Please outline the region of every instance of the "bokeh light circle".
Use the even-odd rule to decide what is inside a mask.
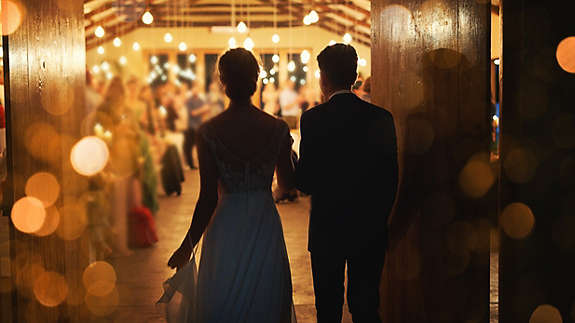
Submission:
[[[40,237],[45,237],[50,235],[54,233],[57,229],[60,223],[60,213],[56,207],[51,207],[46,210],[46,217],[44,223],[40,229],[33,234]]]
[[[68,294],[68,287],[66,281],[63,276],[55,272],[46,271],[40,274],[35,280],[33,290],[35,296],[39,303],[48,307],[54,307],[60,305],[66,298]]]
[[[515,202],[517,203],[512,203],[505,207],[500,217],[499,222],[504,232],[510,237],[516,239],[522,239],[528,236],[533,230],[535,222],[535,218],[530,208],[526,204]]]
[[[111,314],[115,311],[119,304],[119,294],[117,289],[113,289],[109,294],[102,296],[97,296],[87,293],[85,297],[85,304],[89,311],[93,314],[97,316],[106,316]]]
[[[108,147],[104,141],[97,137],[93,136],[85,137],[75,144],[71,151],[70,157],[72,166],[77,173],[86,176],[92,176],[102,171],[108,163],[109,153]]]
[[[79,238],[84,232],[87,226],[87,216],[85,206],[79,202],[66,205],[60,209],[60,223],[56,231],[57,236],[64,240],[71,241]]]
[[[34,197],[42,201],[45,207],[49,207],[55,203],[59,196],[60,192],[60,186],[55,176],[49,173],[45,172],[40,172],[35,174],[28,179],[26,183],[25,190],[26,195],[30,197]]]
[[[6,1],[2,1],[2,14],[1,23],[2,35],[9,35],[15,32],[21,25],[25,17],[26,13],[25,7],[18,1],[12,0],[8,0]]]
[[[101,297],[109,294],[115,289],[117,277],[114,268],[108,263],[104,261],[98,261],[89,265],[83,272],[82,280],[88,294],[99,297]]]
[[[575,73],[575,36],[571,36],[573,37],[568,37],[562,40],[557,47],[556,56],[558,63],[562,69],[569,73]]]
[[[561,314],[559,310],[555,307],[551,305],[545,304],[546,305],[541,305],[536,308],[529,319],[529,323],[561,323],[563,322]]]
[[[537,160],[535,156],[531,151],[526,149],[519,148],[511,151],[507,156],[504,161],[503,165],[505,173],[510,180],[515,183],[526,183],[530,181],[534,176],[536,172],[537,166]]]
[[[12,208],[11,217],[14,226],[20,231],[26,233],[34,233],[42,228],[46,218],[46,211],[43,204],[39,199],[32,197],[24,197],[17,201]]]
[[[474,198],[480,198],[486,194],[495,182],[495,176],[490,166],[487,162],[479,160],[470,160],[462,170],[459,176],[459,185],[463,192],[468,196]]]

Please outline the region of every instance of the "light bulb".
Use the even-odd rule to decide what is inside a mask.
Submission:
[[[307,50],[303,50],[300,56],[301,61],[303,64],[307,64],[309,61],[311,57],[311,55],[309,51]]]
[[[279,55],[275,54],[272,57],[272,61],[277,64],[278,62],[279,64],[280,59]]]
[[[358,61],[358,65],[364,67],[368,64],[367,63],[366,59],[362,58],[359,58]]]
[[[119,59],[119,63],[122,65],[126,65],[127,61],[127,58],[125,56],[121,56]]]
[[[273,67],[270,71],[270,75],[275,75],[276,73],[275,67],[274,69]]]
[[[191,63],[195,63],[197,58],[195,54],[190,54],[188,58],[189,62]]]
[[[266,85],[269,83],[269,80],[266,78],[263,79],[263,84]]]
[[[270,79],[269,77],[269,82],[274,83],[275,83],[275,79],[276,78],[272,77]]]
[[[305,85],[306,84],[306,80],[304,79],[300,79],[300,85]]]
[[[253,50],[255,44],[251,37],[249,37],[245,39],[244,44],[243,44],[245,49],[249,51]]]
[[[98,26],[95,30],[95,32],[94,32],[96,37],[100,38],[104,37],[105,33],[105,31],[103,27],[102,26]]]
[[[101,55],[103,55],[105,52],[105,50],[103,46],[99,46],[97,49],[97,53]]]
[[[351,35],[348,33],[347,33],[343,36],[343,40],[345,44],[347,44],[351,43],[353,39]]]
[[[150,11],[146,11],[142,16],[142,22],[145,24],[149,25],[153,23],[154,19],[154,18]]]
[[[134,51],[139,51],[141,48],[140,44],[138,42],[134,42],[132,47]]]
[[[330,40],[329,45],[330,46],[331,46],[336,44],[336,41],[334,40]]]
[[[296,65],[294,61],[290,61],[288,64],[287,68],[289,72],[293,72],[295,70],[296,66]]]
[[[100,67],[98,65],[94,65],[92,68],[92,72],[95,74],[98,74],[100,71]]]
[[[114,77],[113,73],[109,72],[106,73],[106,77],[109,81],[110,80]]]
[[[104,61],[101,65],[101,69],[104,71],[109,71],[110,67],[109,63],[106,61]]]
[[[120,47],[122,44],[122,42],[120,38],[119,37],[115,37],[113,41],[113,45],[116,47]]]
[[[304,72],[308,72],[309,71],[309,67],[308,66],[304,66],[303,69]]]
[[[150,62],[153,64],[157,64],[158,62],[158,58],[157,56],[153,56],[150,58]]]
[[[319,69],[316,69],[315,74],[315,78],[318,79],[321,77],[321,74]]]
[[[165,34],[164,37],[164,41],[167,43],[171,43],[173,41],[173,37],[171,33],[170,34],[169,32]]]
[[[319,20],[319,16],[317,12],[318,11],[313,10],[312,9],[308,15],[310,18],[311,23],[317,23]]]
[[[294,77],[293,74],[290,78],[290,79],[292,82],[296,82],[297,79],[295,75]]]
[[[272,38],[272,42],[276,44],[280,42],[280,37],[277,33],[273,35]]]
[[[240,33],[246,33],[248,28],[247,29],[247,25],[242,21],[238,23],[237,27],[237,31]]]
[[[263,69],[261,69],[260,72],[259,77],[263,79],[267,77],[267,72]]]
[[[303,19],[303,23],[306,25],[310,25],[312,23],[310,18],[309,15],[306,15]]]
[[[231,37],[228,41],[228,45],[230,49],[233,49],[237,47],[237,43],[235,38],[233,37]]]
[[[187,49],[187,44],[184,42],[180,42],[178,46],[179,50],[182,51],[186,51]]]

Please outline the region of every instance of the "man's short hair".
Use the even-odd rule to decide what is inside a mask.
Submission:
[[[355,83],[357,76],[357,67],[358,57],[356,51],[352,46],[340,43],[326,47],[317,57],[319,67],[323,74],[333,86],[349,89]]]

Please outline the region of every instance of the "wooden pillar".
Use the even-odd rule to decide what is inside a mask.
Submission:
[[[37,172],[48,172],[57,177],[61,190],[56,206],[61,210],[60,226],[72,225],[83,218],[81,212],[66,212],[62,207],[79,206],[73,210],[81,211],[79,195],[83,181],[72,171],[69,157],[71,146],[78,138],[84,110],[84,96],[86,61],[83,9],[83,1],[35,0],[21,0],[23,21],[17,30],[4,38],[6,68],[8,152],[10,181],[10,187],[4,198],[10,208],[11,204],[24,196],[26,181]],[[88,252],[85,236],[69,241],[56,234],[41,238],[21,233],[12,227],[12,270],[16,286],[12,311],[14,322],[80,322],[81,306],[72,304],[82,304],[82,298],[71,293],[81,291],[81,273],[87,264]],[[65,280],[40,286],[33,292],[35,279],[39,277],[50,278],[39,274],[46,271],[54,273]],[[71,294],[66,302],[58,303],[62,289],[54,290],[65,285]],[[2,20],[12,22],[17,13],[2,10]],[[29,271],[31,267],[43,270]],[[45,305],[58,305],[51,308]]]
[[[548,313],[559,310],[563,322],[574,322],[575,280],[575,244],[573,239],[575,232],[574,210],[575,202],[575,73],[573,69],[573,47],[558,51],[558,46],[565,38],[575,36],[575,25],[573,19],[575,4],[571,1],[557,1],[552,5],[530,0],[502,0],[503,54],[501,63],[502,83],[502,117],[501,121],[502,175],[502,218],[508,218],[511,203],[523,203],[523,212],[515,212],[516,220],[514,226],[503,226],[501,253],[500,297],[500,323],[527,322],[539,306],[547,304],[556,308],[542,307],[537,312],[538,320],[561,321]],[[571,74],[560,67],[557,56],[563,57],[571,55]],[[530,225],[530,212],[535,225]]]
[[[432,322],[451,323],[488,321],[489,303],[489,232],[491,225],[488,217],[497,175],[489,164],[490,120],[490,1],[464,0],[382,0],[372,2],[372,97],[375,103],[390,110],[394,116],[398,135],[400,160],[400,189],[390,225],[391,245],[388,254],[381,287],[382,316],[384,322]]]

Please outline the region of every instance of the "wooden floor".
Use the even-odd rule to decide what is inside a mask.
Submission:
[[[166,322],[154,304],[162,292],[162,282],[173,273],[166,265],[168,259],[171,254],[179,245],[188,228],[198,195],[199,179],[197,171],[187,172],[182,197],[161,197],[161,209],[156,218],[159,237],[160,241],[154,248],[135,250],[132,255],[115,259],[114,263],[118,276],[118,289],[120,296],[120,305],[112,318],[108,317],[104,321],[123,322]],[[278,205],[281,216],[291,265],[295,309],[298,323],[308,323],[315,322],[315,312],[310,262],[307,250],[307,230],[309,210],[309,199],[301,198],[298,202]],[[344,308],[344,323],[352,323],[347,308]]]

